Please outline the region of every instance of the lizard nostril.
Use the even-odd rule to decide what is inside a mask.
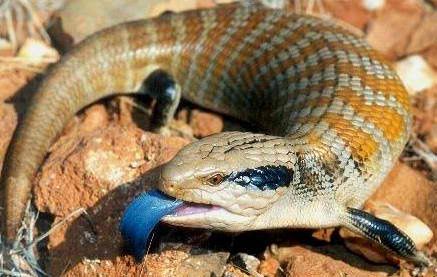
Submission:
[[[165,183],[163,187],[165,192],[171,194],[175,191],[175,185],[172,183]]]

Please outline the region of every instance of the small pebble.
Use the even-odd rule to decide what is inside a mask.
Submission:
[[[244,253],[239,253],[233,257],[232,260],[233,264],[234,264],[238,267],[245,270],[246,271],[252,276],[263,276],[257,271],[260,264],[260,260],[254,256]]]
[[[373,11],[381,9],[385,4],[385,0],[363,0],[362,2],[362,6],[369,11]]]
[[[53,48],[49,46],[45,43],[41,41],[36,39],[28,38],[24,43],[20,49],[17,56],[29,60],[36,64],[45,63],[52,63],[57,61],[60,57],[58,52]]]
[[[415,242],[416,246],[420,249],[432,239],[433,233],[431,229],[422,221],[416,217],[407,213],[401,211],[391,205],[387,203],[383,203],[374,201],[376,202],[370,202],[367,206],[372,214],[379,218],[384,219],[392,223],[397,227],[403,231]]]
[[[422,56],[418,55],[412,55],[401,60],[395,64],[396,71],[403,82],[407,89],[410,94],[414,95],[418,92],[422,91],[431,87],[437,83],[437,74],[426,61]]]

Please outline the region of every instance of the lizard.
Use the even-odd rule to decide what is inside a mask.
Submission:
[[[76,46],[49,70],[12,138],[2,172],[4,206],[3,225],[6,236],[12,239],[23,215],[24,205],[30,196],[31,182],[51,145],[69,119],[84,107],[100,99],[119,94],[149,94],[157,99],[154,126],[162,131],[172,118],[181,97],[207,108],[255,124],[260,132],[225,132],[201,139],[186,146],[163,168],[157,186],[161,192],[184,202],[186,207],[202,206],[199,212],[164,216],[163,221],[176,225],[214,229],[233,232],[260,229],[285,228],[317,228],[344,226],[376,242],[397,255],[420,264],[429,264],[428,260],[407,235],[392,224],[361,210],[364,202],[377,188],[391,169],[407,141],[412,121],[410,101],[405,88],[388,61],[365,41],[338,24],[311,16],[265,8],[248,1],[222,5],[215,8],[191,11],[119,24],[92,35]]]

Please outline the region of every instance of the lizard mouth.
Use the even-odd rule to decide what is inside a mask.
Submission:
[[[228,211],[224,208],[219,206],[207,204],[201,204],[185,201],[168,196],[157,190],[152,190],[141,194],[134,199],[126,208],[121,218],[119,228],[122,236],[137,258],[141,258],[144,256],[146,243],[153,228],[161,221],[174,225],[190,227],[194,227],[210,229],[212,228],[220,230],[234,230],[241,229],[241,222],[247,221],[247,218]]]
[[[185,202],[173,212],[175,213],[167,216],[172,216],[177,217],[193,215],[198,214],[204,214],[210,212],[219,210],[224,208],[219,206],[207,204],[202,204],[190,202]]]
[[[237,230],[241,223],[247,221],[247,217],[233,213],[225,208],[220,206],[207,204],[202,204],[184,201],[173,213],[165,215],[161,221],[173,225],[186,227],[197,228],[211,229],[227,231]]]

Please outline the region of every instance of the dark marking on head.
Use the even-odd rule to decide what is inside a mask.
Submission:
[[[292,180],[293,176],[293,171],[284,166],[263,166],[255,168],[233,173],[228,176],[226,180],[232,181],[242,186],[251,188],[250,187],[264,191],[265,190],[275,190],[280,187],[288,187]]]

